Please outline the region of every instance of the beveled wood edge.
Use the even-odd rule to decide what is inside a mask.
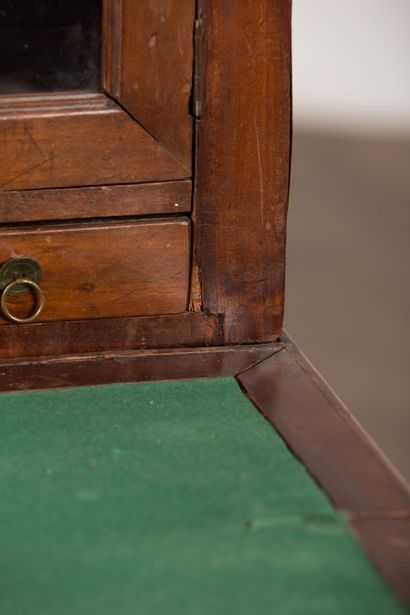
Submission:
[[[407,516],[387,518],[350,518],[350,524],[351,530],[367,553],[379,572],[391,585],[406,606],[410,608],[410,586],[408,578],[410,567],[410,518]]]
[[[47,231],[54,231],[58,233],[69,231],[86,230],[98,230],[101,228],[115,228],[128,227],[131,225],[136,225],[143,227],[171,226],[175,225],[180,226],[190,226],[190,218],[185,214],[180,216],[138,217],[120,218],[107,221],[103,219],[99,220],[92,219],[90,220],[85,219],[78,222],[72,222],[69,220],[63,224],[57,224],[53,221],[31,225],[24,228],[24,232],[28,235],[37,233],[42,230]],[[20,235],[22,231],[22,227],[18,224],[11,224],[1,229],[1,235],[7,236]]]
[[[410,607],[410,587],[407,576],[410,569],[410,495],[408,485],[330,387],[286,334],[280,338],[287,345],[282,353],[274,357],[270,357],[247,369],[236,377],[243,391],[279,433],[292,453],[301,463],[330,498],[335,506],[345,512],[351,529],[381,575],[388,581],[404,603]],[[286,355],[291,358],[295,372],[292,375],[292,387],[302,386],[298,374],[303,376],[303,386],[306,387],[305,375],[309,378],[311,387],[317,389],[327,405],[328,415],[337,426],[346,421],[363,449],[368,467],[369,480],[376,476],[376,491],[380,486],[380,499],[389,499],[389,493],[385,494],[386,481],[397,499],[402,501],[402,506],[388,506],[381,511],[372,501],[366,501],[365,493],[367,486],[363,484],[363,474],[352,475],[342,486],[347,502],[354,493],[353,499],[363,498],[361,510],[342,505],[341,486],[335,474],[323,485],[323,473],[318,473],[317,466],[312,467],[312,459],[300,445],[299,439],[278,420],[275,420],[275,393],[268,398],[260,394],[261,388],[271,388],[280,387],[280,383],[275,381],[274,364],[284,359]],[[298,427],[301,439],[310,431],[322,428],[319,424],[320,417],[316,425],[311,415],[304,420],[304,412],[298,412],[302,408],[294,408],[298,415]],[[332,471],[332,460],[328,449],[317,448],[315,453],[319,458],[324,472]],[[343,442],[342,430],[340,443],[347,466],[351,456],[350,441]],[[380,466],[384,471],[384,483],[377,485],[377,478],[380,474]],[[339,450],[339,463],[343,463]],[[277,395],[284,395],[283,391]]]
[[[80,93],[66,91],[68,92],[54,93],[4,95],[0,97],[0,119],[5,120],[29,117],[43,117],[61,115],[95,113],[106,113],[121,112],[120,108],[110,97],[103,93]]]
[[[401,510],[410,511],[410,488],[400,474],[323,378],[287,335],[282,335],[281,340],[286,346],[282,354],[270,362],[270,357],[238,375],[238,381],[246,394],[281,435],[291,449],[330,497],[335,506],[350,514],[358,515],[379,514],[394,515]],[[355,485],[351,480],[341,485],[334,473],[334,459],[325,448],[326,442],[324,438],[320,441],[322,427],[319,422],[321,417],[319,410],[326,408],[327,437],[335,427],[339,437],[340,448],[337,452],[339,465],[346,463],[351,470],[351,458],[352,450],[346,446],[341,438],[346,434],[353,435],[356,445],[360,448],[369,469],[377,472],[377,477],[388,477],[388,482],[394,486],[394,495],[400,494],[400,500],[404,505],[400,506],[391,498],[387,503],[385,494],[377,500],[371,500],[365,489],[369,486],[364,484],[363,473],[354,475]],[[288,365],[292,363],[291,385],[293,389],[302,391],[300,407],[289,405],[290,410],[285,423],[279,405],[285,406],[287,391],[279,381],[274,370],[279,361],[288,361],[285,370],[290,371]],[[323,446],[314,448],[315,466],[313,467],[313,456],[301,448],[301,443],[313,433],[320,437],[315,443]],[[314,413],[308,414],[308,406],[311,401],[308,397],[308,387],[314,390],[323,405],[322,409],[314,408]],[[290,420],[297,420],[300,432],[291,432]],[[343,434],[339,433],[341,426],[347,427]],[[354,491],[354,501],[349,497]],[[382,502],[383,508],[377,505]]]
[[[245,346],[211,347],[118,351],[88,354],[44,357],[21,360],[0,360],[0,393],[13,393],[34,390],[139,382],[234,376],[283,349],[285,344],[274,343]]]
[[[102,63],[101,77],[102,87],[113,96],[118,96],[120,80],[120,72],[121,66],[120,62],[121,48],[121,29],[122,7],[122,0],[114,2],[111,0],[103,0],[103,15],[102,38]]]

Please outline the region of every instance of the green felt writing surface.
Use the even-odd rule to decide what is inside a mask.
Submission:
[[[335,512],[325,496],[287,449],[270,424],[254,408],[232,378],[223,379],[86,388],[1,396],[0,503],[0,611],[2,615],[119,614],[165,615],[246,614],[393,614],[403,612],[396,598],[376,573],[347,528],[343,516]]]

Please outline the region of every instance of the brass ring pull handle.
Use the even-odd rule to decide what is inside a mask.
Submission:
[[[1,307],[3,314],[9,321],[20,324],[31,323],[39,317],[43,311],[45,306],[45,297],[43,291],[37,283],[28,278],[19,278],[10,282],[3,290],[1,298]],[[7,303],[7,298],[17,286],[29,286],[36,299],[36,306],[32,314],[25,318],[20,318],[12,314],[9,309]]]

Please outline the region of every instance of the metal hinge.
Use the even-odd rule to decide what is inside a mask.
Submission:
[[[204,30],[203,21],[203,8],[204,0],[197,0],[196,16],[194,24],[194,60],[193,83],[193,94],[192,98],[193,104],[193,108],[192,112],[195,119],[199,119],[202,117],[203,95],[203,76],[202,72],[203,64],[202,58],[203,48],[203,34]]]

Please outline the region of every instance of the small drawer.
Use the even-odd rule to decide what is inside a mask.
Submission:
[[[182,218],[130,221],[119,223],[95,223],[51,225],[33,228],[11,228],[0,231],[0,265],[18,257],[25,257],[37,262],[41,270],[41,278],[38,283],[44,294],[45,307],[36,322],[166,314],[184,312],[187,306],[190,262],[190,219]],[[34,311],[40,296],[27,286],[23,294],[15,296],[11,292],[7,296],[7,310],[14,316],[24,319]],[[10,322],[1,312],[0,325],[6,325]]]

